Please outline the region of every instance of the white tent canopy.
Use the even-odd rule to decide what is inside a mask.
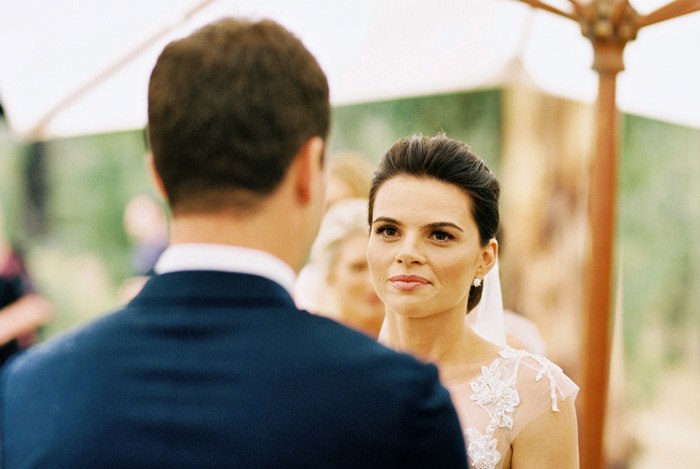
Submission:
[[[0,0],[0,98],[11,129],[20,139],[31,140],[142,128],[146,121],[146,89],[151,68],[165,43],[221,16],[273,17],[298,34],[315,54],[329,77],[334,105],[447,92],[506,86],[515,82],[536,87],[549,94],[577,100],[594,101],[597,79],[591,68],[593,50],[575,23],[509,0],[362,0],[335,2],[315,0],[149,0],[116,2],[109,0]],[[700,58],[688,52],[700,41],[700,17],[692,15],[644,29],[626,52],[627,71],[620,74],[618,104],[623,111],[700,128]],[[659,5],[659,0],[638,0],[634,5],[642,12]]]

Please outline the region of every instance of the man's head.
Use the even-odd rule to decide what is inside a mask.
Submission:
[[[326,140],[330,124],[329,92],[326,77],[315,59],[299,40],[285,28],[270,20],[256,22],[236,19],[223,19],[202,28],[186,38],[172,42],[162,52],[151,75],[148,100],[149,136],[155,167],[174,215],[196,213],[212,213],[230,209],[244,212],[254,208],[280,184],[299,149],[313,136]]]

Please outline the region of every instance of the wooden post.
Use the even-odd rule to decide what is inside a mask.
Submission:
[[[604,449],[605,416],[607,404],[608,382],[612,329],[612,280],[615,227],[619,115],[616,105],[616,77],[622,66],[623,43],[594,43],[595,59],[594,67],[599,75],[599,91],[596,106],[596,141],[594,153],[591,163],[588,197],[589,231],[585,271],[584,315],[586,327],[582,350],[584,369],[581,397],[581,467],[603,469],[606,463]]]

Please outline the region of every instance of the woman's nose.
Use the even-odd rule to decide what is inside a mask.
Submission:
[[[409,237],[406,237],[399,247],[399,251],[397,252],[396,259],[399,263],[408,264],[425,262],[425,258],[421,251],[417,240]]]

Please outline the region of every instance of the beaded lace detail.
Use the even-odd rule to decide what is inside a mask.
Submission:
[[[466,429],[465,433],[468,443],[468,455],[472,469],[494,469],[500,461],[502,457],[497,448],[498,441],[494,436],[494,432],[499,428],[513,429],[513,415],[520,402],[520,396],[516,386],[519,372],[523,358],[528,357],[536,362],[537,370],[535,381],[539,381],[546,378],[549,382],[552,411],[558,411],[558,404],[557,385],[553,371],[562,372],[559,367],[542,356],[534,355],[526,351],[507,348],[501,351],[496,359],[489,365],[482,366],[480,375],[469,383],[472,393],[470,399],[488,413],[489,421],[483,434],[479,429],[471,427]]]

